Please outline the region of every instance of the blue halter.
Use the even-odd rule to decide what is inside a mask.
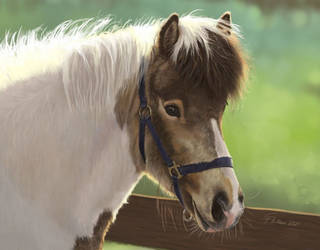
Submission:
[[[164,161],[168,167],[169,174],[172,180],[175,193],[181,204],[184,205],[181,193],[179,188],[178,181],[184,176],[191,173],[195,173],[215,168],[229,167],[232,168],[232,159],[229,157],[221,157],[217,158],[212,161],[208,162],[203,162],[185,165],[180,165],[171,160],[164,148],[158,135],[151,121],[152,111],[150,107],[147,103],[147,100],[145,94],[145,84],[144,75],[142,75],[139,86],[139,96],[140,100],[139,115],[140,119],[139,132],[139,148],[144,162],[146,161],[145,152],[145,126],[147,125],[152,136]]]

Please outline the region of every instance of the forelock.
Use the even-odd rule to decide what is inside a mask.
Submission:
[[[185,78],[190,84],[199,85],[209,88],[213,96],[225,100],[239,96],[242,88],[242,83],[246,75],[246,63],[241,49],[238,43],[239,31],[237,25],[232,25],[231,34],[227,35],[217,28],[218,20],[207,18],[191,16],[185,16],[180,19],[179,26],[180,36],[172,52],[171,59],[176,70],[182,78]]]

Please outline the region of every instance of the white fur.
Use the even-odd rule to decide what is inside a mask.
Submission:
[[[232,207],[229,212],[230,216],[234,219],[240,214],[243,212],[243,208],[238,199],[239,195],[239,183],[233,168],[221,168],[220,171],[230,180],[232,187]],[[218,124],[217,120],[213,119],[212,118],[211,122],[214,135],[215,139],[215,150],[216,148],[217,157],[222,157],[226,156],[231,157],[226,145],[222,137]]]
[[[148,23],[102,33],[109,25],[110,21],[107,19],[95,21],[90,20],[63,23],[52,32],[43,35],[40,28],[25,35],[18,34],[10,41],[9,34],[0,45],[0,208],[0,248],[8,250],[56,250],[72,249],[76,236],[90,236],[95,222],[102,210],[109,210],[115,215],[130,193],[140,176],[136,171],[129,153],[128,136],[125,129],[121,130],[116,121],[113,111],[117,94],[129,82],[137,82],[138,71],[142,57],[148,58],[161,24],[160,19]],[[218,32],[213,19],[187,16],[180,19],[181,36],[174,50],[173,59],[183,46],[196,51],[196,36],[207,42],[203,30],[209,28]]]
[[[140,175],[136,171],[129,154],[128,137],[125,131],[121,131],[111,110],[106,110],[98,116],[87,112],[70,112],[67,105],[62,84],[58,84],[62,79],[46,75],[47,86],[39,79],[32,78],[29,82],[8,90],[0,94],[1,120],[0,133],[1,143],[0,148],[1,182],[3,186],[0,190],[1,209],[0,218],[0,241],[4,249],[35,249],[71,249],[77,236],[91,235],[93,227],[100,213],[104,210],[112,211],[114,215],[125,200],[138,180]],[[13,93],[19,97],[19,102],[13,101],[7,102],[9,97],[13,98]],[[12,233],[20,232],[19,237]]]
[[[208,57],[210,56],[210,50],[213,48],[209,44],[208,30],[217,33],[223,37],[226,37],[226,34],[221,30],[217,28],[218,21],[223,22],[225,21],[204,17],[199,18],[194,16],[190,14],[183,17],[179,23],[179,33],[180,35],[175,45],[172,55],[172,59],[176,62],[178,57],[179,51],[183,48],[190,52],[192,54],[196,54],[199,48],[198,45],[198,40],[204,47]],[[235,24],[231,24],[232,28],[230,32],[234,33],[236,36],[240,36],[239,26]]]
[[[221,134],[218,123],[216,119],[211,119],[212,128],[215,139],[215,150],[218,158],[219,157],[230,157],[230,154],[224,141]]]

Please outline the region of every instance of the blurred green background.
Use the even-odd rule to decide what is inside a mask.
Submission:
[[[112,15],[114,19],[123,23],[129,19],[156,17],[166,17],[173,12],[181,14],[200,8],[198,14],[215,18],[227,10],[231,10],[233,22],[240,25],[243,36],[242,43],[250,56],[251,71],[246,94],[240,102],[229,107],[224,118],[224,132],[225,138],[236,165],[235,170],[246,196],[246,206],[278,208],[308,212],[320,213],[320,66],[320,1],[259,0],[236,1],[190,0],[70,0],[0,0],[0,41],[6,31],[28,30],[41,26],[52,28],[64,20],[99,16]],[[134,192],[160,195],[158,186],[143,178]],[[107,242],[106,249],[142,249],[141,247],[125,246]]]

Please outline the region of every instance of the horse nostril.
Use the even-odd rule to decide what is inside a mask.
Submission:
[[[238,197],[239,202],[242,204],[244,200],[244,196],[241,192]]]
[[[228,199],[226,193],[222,191],[217,193],[213,200],[212,209],[211,213],[216,222],[219,222],[223,220],[224,216],[224,210],[227,210]]]

